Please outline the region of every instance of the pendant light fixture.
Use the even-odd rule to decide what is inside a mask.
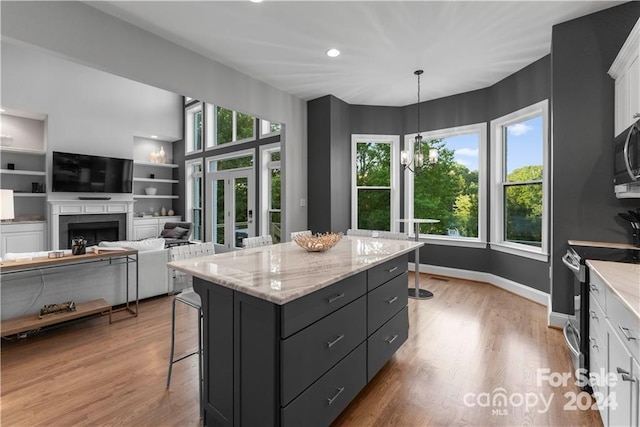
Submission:
[[[401,163],[404,168],[417,175],[424,169],[436,164],[438,160],[438,150],[434,148],[429,149],[428,154],[428,163],[425,163],[425,157],[423,151],[423,139],[420,133],[420,77],[424,71],[422,70],[417,70],[413,73],[418,77],[418,102],[416,107],[417,113],[417,134],[414,140],[413,149],[413,158],[410,158],[412,153],[408,150],[403,150],[401,153]]]

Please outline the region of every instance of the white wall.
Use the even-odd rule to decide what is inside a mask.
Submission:
[[[283,154],[284,168],[283,209],[287,212],[283,232],[307,228],[307,207],[300,207],[300,200],[307,197],[307,167],[306,102],[187,49],[170,42],[82,3],[74,2],[1,2],[1,29],[3,37],[34,45],[71,60],[114,74],[180,94],[190,96],[273,121],[285,124],[286,130]],[[48,81],[40,84],[43,89],[57,83]],[[4,75],[5,60],[3,56],[2,65]]]
[[[71,62],[39,51],[35,48],[3,40],[1,45],[2,59],[2,105],[9,108],[46,114],[48,118],[47,141],[49,151],[60,151],[128,158],[133,158],[133,136],[166,135],[174,139],[180,139],[182,132],[182,98],[173,93]]]

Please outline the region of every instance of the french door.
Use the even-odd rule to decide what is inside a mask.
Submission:
[[[253,168],[243,168],[230,170],[218,171],[208,173],[208,187],[211,192],[209,199],[211,209],[207,209],[209,213],[207,219],[209,223],[208,229],[211,233],[210,239],[214,244],[217,250],[224,251],[233,250],[237,248],[242,248],[242,238],[255,236],[255,216],[254,173]]]

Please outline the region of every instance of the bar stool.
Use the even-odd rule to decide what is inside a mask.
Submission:
[[[171,342],[170,361],[168,371],[166,388],[169,388],[171,379],[173,364],[198,353],[199,357],[199,389],[200,415],[203,415],[202,399],[203,387],[203,377],[202,373],[203,369],[202,336],[202,328],[203,314],[201,306],[201,297],[191,288],[187,288],[177,294],[173,301],[172,314],[172,331]],[[199,321],[198,322],[198,349],[175,358],[175,335],[176,313],[176,302],[180,302],[188,306],[198,310]]]

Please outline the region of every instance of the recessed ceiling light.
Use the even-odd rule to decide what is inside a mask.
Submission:
[[[253,3],[260,3],[264,0],[249,0]]]
[[[333,58],[338,56],[340,55],[340,51],[338,49],[332,48],[326,51],[326,55]]]
[[[0,108],[0,113],[2,113],[6,112],[6,110],[2,108]]]
[[[151,138],[156,139],[159,137],[156,135],[151,135]]]

